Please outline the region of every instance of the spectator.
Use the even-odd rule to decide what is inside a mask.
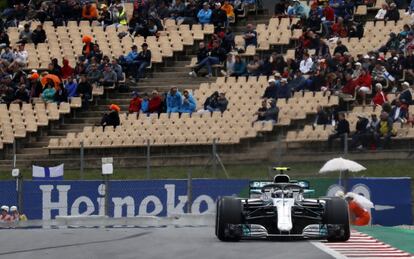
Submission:
[[[235,16],[234,9],[232,4],[230,4],[229,0],[225,0],[222,7],[221,8],[226,14],[228,23],[229,22],[235,22]]]
[[[346,27],[344,23],[344,21],[342,17],[338,17],[336,23],[333,24],[331,30],[332,28],[332,32],[333,36],[340,37],[342,38],[347,37],[348,33],[347,32]]]
[[[372,100],[372,104],[375,106],[381,106],[386,102],[388,101],[386,94],[383,92],[382,88],[382,84],[380,83],[376,83],[375,87],[376,91],[376,93]]]
[[[133,97],[130,102],[128,110],[129,113],[139,113],[139,112],[141,109],[141,105],[142,99],[139,97],[138,92],[134,91],[132,93],[132,97]]]
[[[212,12],[209,6],[208,2],[204,2],[203,4],[203,8],[198,12],[197,17],[199,21],[202,25],[207,24],[209,24],[211,20]]]
[[[248,24],[246,27],[246,31],[243,36],[243,37],[245,41],[245,48],[247,48],[247,46],[252,45],[256,47],[257,47],[257,33],[254,29],[253,25],[252,24]]]
[[[323,18],[322,19],[323,22],[322,23],[324,34],[323,34],[326,39],[331,33],[331,27],[335,21],[335,16],[334,9],[329,5],[329,1],[325,1],[324,3],[324,7],[322,13]]]
[[[384,66],[382,65],[381,61],[378,61],[375,65],[374,69],[372,71],[372,80],[373,78],[374,82],[378,82],[382,84],[386,84],[388,78],[387,77],[389,74],[386,70]]]
[[[92,96],[92,86],[88,81],[86,75],[81,75],[80,77],[80,81],[77,87],[77,95],[81,97],[82,101],[82,108],[85,110],[87,110],[89,105],[89,100]]]
[[[247,71],[248,75],[253,76],[259,76],[261,73],[261,69],[264,63],[263,60],[261,60],[259,55],[254,55],[252,60],[247,64]]]
[[[51,74],[58,76],[60,79],[62,75],[62,69],[60,65],[58,63],[57,59],[54,58],[48,66],[48,73]]]
[[[8,36],[6,32],[4,31],[0,31],[0,48],[9,47],[10,47],[10,41]]]
[[[230,27],[227,27],[225,32],[224,37],[222,40],[222,45],[221,43],[222,48],[224,48],[227,53],[231,51],[235,48],[235,36],[233,32]]]
[[[364,148],[368,148],[368,144],[371,137],[371,133],[369,130],[369,121],[363,114],[359,114],[361,115],[358,115],[358,120],[356,124],[356,130],[352,137],[352,142],[351,140],[350,148],[353,149],[357,148],[357,149],[361,150]]]
[[[356,89],[358,93],[363,99],[363,103],[365,106],[366,94],[367,94],[371,92],[372,78],[368,71],[364,69],[361,71],[361,75],[356,79]]]
[[[334,50],[334,54],[339,53],[342,55],[346,52],[349,52],[348,48],[343,44],[341,40],[338,40],[336,44],[337,44],[337,45]]]
[[[18,45],[18,49],[16,50],[15,48],[14,53],[14,60],[10,65],[9,67],[14,67],[12,66],[17,65],[20,67],[26,67],[28,63],[28,53],[25,49],[25,45],[22,43]]]
[[[216,2],[215,4],[215,8],[212,12],[211,17],[211,22],[216,28],[220,28],[228,26],[227,25],[227,15],[225,11],[221,9],[221,4],[220,2]]]
[[[30,99],[30,97],[28,91],[26,90],[26,86],[25,84],[21,84],[18,89],[15,93],[14,95],[14,99],[12,103],[19,103],[17,104],[28,103]]]
[[[114,129],[118,126],[120,125],[120,121],[119,114],[120,108],[118,105],[112,104],[109,107],[110,112],[109,114],[105,113],[102,118],[101,121],[101,125],[103,128],[104,131],[105,129],[105,127],[108,126],[113,126]]]
[[[268,109],[267,106],[267,100],[265,99],[263,100],[262,101],[262,105],[254,115],[255,115],[259,116],[257,117],[257,121],[265,121],[266,119],[265,114]]]
[[[117,81],[117,76],[115,72],[114,72],[109,64],[106,64],[103,71],[102,76],[99,83],[105,87],[110,87],[115,86],[115,85]]]
[[[62,102],[68,102],[68,94],[62,83],[61,83],[59,88],[57,88],[54,98],[54,102],[55,102],[59,104]]]
[[[395,100],[395,104],[392,109],[390,114],[389,115],[393,122],[397,122],[406,123],[408,118],[408,109],[407,105],[403,105],[399,99]]]
[[[0,57],[1,59],[0,63],[4,63],[2,62],[6,61],[8,62],[8,64],[12,63],[15,57],[13,52],[11,52],[10,47],[6,46],[4,49],[3,54],[2,52]]]
[[[413,86],[410,87],[410,85],[408,82],[404,82],[401,84],[402,90],[398,96],[398,98],[401,102],[409,105],[413,104],[413,100],[412,97],[413,95],[411,91],[412,91],[411,89]]]
[[[390,5],[390,9],[387,12],[384,18],[387,21],[392,21],[397,22],[400,18],[400,14],[398,8],[397,10],[397,5],[395,3],[391,3]]]
[[[124,80],[124,76],[122,67],[119,63],[118,65],[118,60],[115,58],[113,58],[111,63],[111,67],[114,72],[116,73],[117,77],[117,81],[122,81]]]
[[[49,103],[50,103],[54,102],[54,98],[56,93],[56,90],[55,90],[53,81],[48,81],[41,95],[41,99],[42,98],[44,102]]]
[[[390,38],[387,41],[385,45],[381,46],[378,50],[379,52],[383,52],[386,53],[389,51],[396,50],[394,51],[399,51],[401,42],[400,41],[400,40],[394,32],[392,32],[389,34]]]
[[[225,95],[225,93],[221,92],[223,93],[220,93],[218,98],[217,101],[217,105],[215,109],[215,111],[219,111],[223,113],[227,108],[228,104],[228,101]]]
[[[111,12],[108,11],[108,8],[106,4],[101,4],[100,9],[101,7],[101,11],[99,15],[98,20],[102,25],[104,28],[112,24],[113,23],[112,16]]]
[[[124,9],[122,4],[121,4],[114,6],[112,14],[113,25],[114,23],[116,27],[122,26],[126,26],[128,23],[125,10]]]
[[[219,92],[217,91],[215,91],[211,96],[207,97],[204,103],[204,110],[212,112],[216,110],[218,106],[218,100]]]
[[[390,140],[393,135],[395,135],[393,131],[393,122],[391,116],[390,118],[387,112],[381,112],[380,119],[379,123],[378,123],[375,136],[376,142],[376,146],[380,148],[387,148],[389,145]]]
[[[9,209],[9,207],[5,205],[1,206],[0,222],[10,222],[11,218],[9,214],[8,215]]]
[[[20,31],[19,38],[20,43],[24,43],[24,44],[28,43],[32,43],[32,31],[30,29],[30,24],[26,24],[25,23],[24,28],[21,32]]]
[[[362,69],[362,64],[360,62],[356,62],[355,64],[355,68],[352,74],[352,79],[357,79],[362,73],[363,67]]]
[[[237,76],[235,77],[242,76],[246,75],[246,66],[245,62],[241,59],[240,55],[235,55],[235,62],[233,68],[233,74],[232,72],[231,76]]]
[[[92,21],[97,19],[98,17],[98,12],[96,7],[95,4],[88,3],[84,5],[82,9],[82,18],[86,20]]]
[[[192,95],[186,90],[184,90],[183,93],[183,98],[181,106],[179,110],[182,113],[190,113],[195,112],[196,108],[196,102]]]
[[[131,48],[131,50],[127,55],[123,56],[120,57],[120,63],[126,67],[126,71],[128,75],[132,78],[133,77],[137,77],[136,69],[136,65],[138,62],[138,55],[137,46],[135,45],[134,44]]]
[[[278,88],[280,87],[277,83],[275,79],[272,78],[268,80],[268,86],[265,90],[264,95],[263,94],[262,98],[273,99],[277,99]]]
[[[43,88],[43,87],[39,79],[40,77],[38,73],[36,71],[29,76],[29,87],[28,87],[30,91],[30,98],[37,98],[41,95]]]
[[[345,139],[346,141],[350,133],[349,123],[345,118],[345,114],[343,113],[339,113],[338,116],[338,122],[336,126],[335,130],[333,134],[329,135],[328,140],[328,147],[331,151],[332,148],[333,140],[339,138],[341,141],[341,146],[343,147]]]
[[[148,113],[149,111],[149,97],[147,93],[144,93],[143,96],[141,104],[141,110],[139,110],[143,113]]]
[[[280,82],[280,86],[277,89],[277,98],[282,99],[287,99],[291,97],[291,90],[287,83],[287,79],[286,78],[282,78]]]
[[[86,35],[82,37],[82,41],[84,44],[83,48],[82,49],[82,55],[83,55],[85,59],[90,59],[93,53],[94,45],[92,42],[92,37]]]
[[[162,111],[162,99],[158,92],[155,89],[154,91],[153,89],[151,98],[149,102],[149,112],[152,113],[161,113]]]
[[[227,57],[225,62],[226,70],[221,70],[221,74],[226,77],[233,74],[234,72],[235,60],[235,56],[233,54],[229,53],[228,52]]]
[[[27,218],[25,214],[20,214],[19,211],[18,211],[16,206],[11,206],[10,208],[11,216],[10,214],[11,220],[11,221],[15,222],[22,221],[27,221]]]
[[[137,76],[137,80],[139,80],[139,78],[143,78],[144,76],[145,69],[151,64],[151,52],[152,51],[148,50],[148,45],[147,43],[143,43],[142,46],[142,50],[138,55],[137,60],[137,67],[138,71]]]
[[[273,17],[282,17],[286,15],[287,13],[288,2],[286,0],[283,0],[275,2],[274,13]]]
[[[316,107],[316,111],[317,111],[314,123],[314,125],[325,125],[330,124],[330,120],[328,115],[321,105],[319,105]]]
[[[309,55],[308,53],[305,53],[301,62],[300,61],[300,65],[299,69],[302,73],[306,75],[306,74],[310,73],[312,69],[314,64],[312,59]]]
[[[278,120],[279,109],[276,105],[276,100],[274,99],[270,99],[269,104],[270,107],[264,112],[260,115],[264,118],[265,121],[271,121],[274,123],[276,123]]]
[[[388,5],[386,4],[382,4],[381,9],[380,8],[375,16],[375,20],[384,20],[385,17],[387,13],[388,7]]]
[[[73,76],[74,72],[74,69],[69,65],[69,61],[67,59],[63,58],[63,62],[62,60],[63,65],[61,69],[61,75],[62,79],[66,79]]]
[[[64,88],[65,88],[67,93],[67,97],[70,98],[78,96],[77,88],[78,86],[77,81],[71,76],[70,76],[66,79],[64,79]]]
[[[91,64],[90,66],[91,68],[87,75],[87,78],[89,82],[93,85],[98,85],[102,78],[102,74],[100,70],[99,72],[97,65],[95,64]]]
[[[304,76],[303,76],[301,71],[299,70],[297,70],[294,76],[290,82],[288,83],[289,87],[292,91],[300,91],[305,90],[306,86],[306,80]],[[307,90],[309,90],[308,88]]]
[[[192,76],[196,77],[199,70],[205,66],[207,66],[208,72],[207,78],[212,76],[212,66],[224,61],[226,57],[226,54],[224,49],[220,47],[219,43],[216,41],[213,42],[213,48],[210,52],[209,55],[196,65],[194,69],[189,73],[191,77]]]
[[[44,43],[46,40],[46,33],[41,24],[40,23],[32,33],[31,38],[33,43],[36,45],[40,43]]]
[[[299,0],[293,0],[292,4],[288,7],[287,12],[288,15],[290,16],[303,17],[307,17],[308,15],[308,10],[301,4]]]
[[[182,102],[182,98],[181,94],[177,89],[177,87],[172,87],[169,92],[166,99],[167,105],[167,113],[172,113],[179,112]]]

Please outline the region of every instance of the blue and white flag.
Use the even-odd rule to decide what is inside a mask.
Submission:
[[[35,180],[63,180],[64,168],[64,164],[63,164],[53,167],[42,167],[33,165],[32,168],[32,179]]]

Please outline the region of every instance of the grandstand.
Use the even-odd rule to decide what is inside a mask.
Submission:
[[[197,64],[198,43],[202,41],[209,42],[216,31],[214,24],[180,24],[174,19],[167,18],[162,21],[164,27],[154,36],[130,35],[127,26],[109,26],[104,28],[100,22],[84,20],[79,21],[70,20],[65,25],[54,26],[53,21],[44,21],[43,26],[48,41],[39,44],[27,43],[25,48],[29,54],[27,66],[23,69],[28,73],[34,69],[41,71],[47,70],[51,59],[56,58],[60,62],[64,57],[74,67],[83,50],[82,38],[86,35],[91,36],[102,52],[112,59],[128,53],[134,44],[140,53],[143,42],[147,43],[151,52],[151,64],[146,70],[147,77],[136,83],[127,78],[122,84],[129,85],[129,92],[121,93],[116,89],[94,85],[89,107],[84,108],[80,97],[73,97],[62,103],[44,103],[41,98],[31,98],[30,103],[19,104],[15,103],[1,104],[1,143],[3,159],[0,163],[0,169],[11,169],[14,141],[17,149],[17,166],[27,167],[34,163],[50,164],[62,161],[77,169],[81,144],[85,150],[86,167],[97,167],[103,155],[112,156],[123,166],[135,166],[141,157],[148,144],[153,148],[153,153],[162,157],[152,163],[159,165],[192,163],[206,163],[198,156],[206,156],[214,142],[218,145],[226,162],[233,163],[268,160],[271,152],[283,146],[284,151],[293,152],[298,149],[302,152],[324,151],[313,147],[315,142],[319,147],[325,144],[333,129],[332,125],[313,125],[317,105],[327,110],[346,112],[351,131],[356,130],[357,116],[374,114],[380,115],[382,107],[361,106],[356,103],[359,97],[342,95],[340,90],[327,81],[325,89],[302,89],[294,92],[291,98],[279,98],[277,102],[279,113],[276,121],[258,121],[257,111],[270,78],[275,80],[275,70],[270,74],[249,75],[224,77],[220,75],[220,70],[225,69],[227,64],[216,65],[213,77],[207,78],[202,77],[190,78],[187,73]],[[302,59],[299,51],[312,53],[314,63],[318,64],[329,56],[316,56],[316,47],[303,46],[307,36],[298,27],[301,22],[299,14],[277,16],[262,10],[256,12],[258,6],[250,7],[253,12],[244,11],[238,22],[229,25],[235,32],[233,53],[238,53],[249,62],[256,54],[263,60],[275,52],[282,54],[285,60],[293,59],[299,64]],[[127,114],[130,99],[130,92],[134,90],[142,93],[154,90],[165,92],[172,86],[176,86],[181,90],[188,89],[197,101],[197,110],[203,109],[203,102],[215,91],[226,93],[229,104],[225,112]],[[364,25],[363,37],[346,37],[342,40],[353,60],[347,60],[354,66],[357,55],[365,55],[384,46],[391,31],[399,35],[405,24],[411,24],[411,18],[401,8],[399,21],[374,21],[372,17],[384,2],[379,0],[372,6],[359,5],[353,7],[355,19]],[[99,124],[103,114],[113,102],[121,107],[120,126],[114,129],[107,127],[105,131]],[[393,139],[406,141],[414,138],[414,131],[410,120],[413,112],[410,106],[405,123],[394,123],[397,132]],[[389,102],[399,98],[400,83],[410,78],[405,77],[386,81]],[[246,45],[243,20],[247,23],[253,24],[257,33],[257,45]],[[20,41],[23,26],[9,26],[6,30],[12,46]],[[129,19],[134,11],[133,3],[124,3]],[[295,70],[279,71],[285,77],[292,81]],[[376,53],[375,59],[380,58],[387,60],[390,56],[390,50],[385,53]],[[330,40],[327,45],[333,57],[336,40]],[[31,21],[31,29],[35,29],[40,21]],[[371,89],[368,101],[375,94]],[[320,23],[320,35],[324,31]],[[306,2],[299,3],[309,8]],[[30,21],[20,21],[21,25]],[[306,78],[315,76],[309,73]],[[130,161],[134,157],[138,160]]]

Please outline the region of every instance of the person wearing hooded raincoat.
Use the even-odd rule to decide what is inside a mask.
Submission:
[[[178,91],[176,87],[172,87],[167,95],[167,113],[170,113],[179,112],[180,108],[182,104],[182,96],[180,92]]]
[[[335,195],[335,196],[340,197],[346,200],[348,204],[350,216],[350,223],[353,225],[360,226],[364,226],[368,225],[371,219],[370,213],[369,210],[374,207],[373,203],[366,198],[358,194],[351,192],[349,192],[345,194],[341,191],[338,191]]]
[[[105,113],[101,121],[101,125],[103,128],[104,131],[105,129],[105,127],[108,126],[112,126],[115,128],[120,125],[120,121],[119,114],[120,108],[118,105],[112,104],[109,106],[109,110],[111,111],[109,114]]]
[[[183,93],[183,100],[179,111],[182,113],[191,113],[196,111],[196,101],[190,93],[186,90]]]
[[[49,81],[46,86],[41,95],[42,99],[47,103],[51,103],[54,102],[54,98],[56,93],[56,89],[54,87],[54,83]]]

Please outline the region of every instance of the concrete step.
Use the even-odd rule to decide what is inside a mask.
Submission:
[[[33,147],[31,144],[30,147],[26,147],[17,151],[17,155],[27,155],[29,154],[35,156],[48,156],[48,150],[43,148],[43,147],[48,145],[48,143],[40,142],[43,143],[43,146],[39,147]]]
[[[65,124],[61,124],[58,129],[61,130],[69,130],[78,129],[82,129],[86,126],[93,126],[96,124],[88,120],[88,122],[84,123],[77,123]],[[54,132],[54,130],[51,131]]]

